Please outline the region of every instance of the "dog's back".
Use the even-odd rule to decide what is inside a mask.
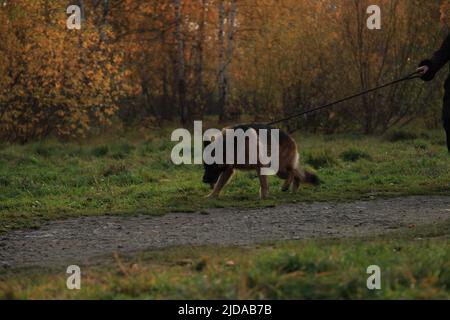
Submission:
[[[294,139],[289,136],[288,134],[281,130],[278,129],[279,145],[278,149],[279,153],[279,172],[278,174],[280,177],[285,176],[289,168],[296,168],[298,163],[298,159],[297,146]],[[221,131],[226,143],[227,136],[225,130],[227,129],[231,129],[235,132],[240,129],[244,132],[248,132],[253,129],[257,139],[259,138],[260,130],[266,130],[267,135],[267,139],[262,139],[258,142],[265,143],[265,149],[270,157],[271,145],[271,130],[276,129],[265,124],[255,123],[250,123],[248,124],[240,124],[225,128]],[[234,145],[235,153],[234,151],[235,159],[234,164],[230,165],[234,168],[242,170],[250,170],[262,167],[260,161],[255,164],[251,164],[249,160],[249,152],[251,149],[249,145],[249,140],[246,141],[244,150],[239,150],[238,147],[237,138],[235,138]],[[245,164],[238,164],[237,158],[241,152],[246,152],[245,157]],[[226,149],[224,151],[225,156],[226,158]]]

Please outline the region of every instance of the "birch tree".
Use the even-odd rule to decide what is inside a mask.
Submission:
[[[227,103],[227,87],[225,71],[226,66],[225,53],[225,7],[224,0],[219,0],[218,15],[218,45],[219,55],[218,78],[218,86],[219,96],[218,103],[220,119],[223,120],[225,116],[225,110]]]
[[[236,23],[237,7],[236,0],[231,0],[230,3],[227,20],[227,27],[225,30],[225,5],[224,0],[219,0],[219,34],[218,38],[219,46],[219,74],[218,78],[219,96],[219,105],[220,119],[223,120],[227,117],[227,109],[229,106],[229,99],[230,77],[228,70],[229,65],[231,62],[234,49],[235,23]],[[227,41],[225,45],[225,37]]]
[[[196,47],[196,54],[195,75],[196,79],[195,88],[195,103],[199,108],[202,113],[204,106],[204,68],[204,59],[205,61],[204,52],[204,47],[206,36],[206,12],[208,9],[209,4],[208,0],[202,0],[201,5],[201,11],[200,20],[198,28],[198,33]]]

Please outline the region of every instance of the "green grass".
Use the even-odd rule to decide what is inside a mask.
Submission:
[[[414,140],[418,138],[418,136],[416,132],[398,129],[389,132],[385,134],[385,138],[387,141],[394,142]]]
[[[349,149],[344,151],[340,154],[340,158],[344,161],[349,162],[355,162],[361,159],[372,160],[371,156],[367,153],[356,148],[353,147]]]
[[[302,201],[346,200],[418,194],[449,194],[450,170],[450,157],[445,148],[442,131],[419,134],[397,134],[395,139],[348,135],[326,136],[296,136],[301,152],[301,162],[316,169],[322,183],[319,187],[303,186],[298,194],[288,194],[280,192],[282,181],[274,177],[270,179],[270,198],[265,201],[258,201],[258,180],[253,172],[238,173],[219,200],[203,199],[210,189],[201,183],[202,166],[174,166],[169,158],[173,144],[169,142],[170,132],[166,131],[161,137],[146,136],[140,133],[134,137],[97,138],[81,144],[56,142],[51,140],[23,145],[0,144],[0,232],[18,228],[35,228],[47,220],[88,215],[115,214],[160,214],[171,211],[201,211],[206,208],[238,206],[243,207],[272,206],[280,203]]]
[[[252,248],[218,247],[186,247],[144,252],[132,257],[117,257],[112,264],[87,267],[81,266],[81,290],[68,290],[65,286],[67,274],[64,267],[50,270],[24,270],[0,274],[0,299],[450,299],[450,220],[441,224],[414,228],[377,237],[352,239],[311,240],[270,243]],[[368,290],[366,286],[368,275],[366,271],[369,265],[378,265],[381,270],[381,290]]]

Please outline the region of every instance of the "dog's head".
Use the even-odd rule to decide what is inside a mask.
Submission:
[[[223,170],[219,165],[215,163],[211,164],[207,164],[203,161],[204,167],[203,183],[209,184],[212,189],[216,183],[217,183],[218,179],[223,171]],[[204,148],[210,144],[212,142],[208,141],[204,141]],[[212,153],[213,157],[214,155],[214,150]]]

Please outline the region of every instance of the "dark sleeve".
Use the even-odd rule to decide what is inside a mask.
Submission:
[[[450,34],[449,34],[438,51],[436,51],[431,59],[422,61],[419,65],[420,67],[425,65],[429,67],[429,71],[421,77],[425,81],[429,81],[433,79],[438,71],[450,60]]]

